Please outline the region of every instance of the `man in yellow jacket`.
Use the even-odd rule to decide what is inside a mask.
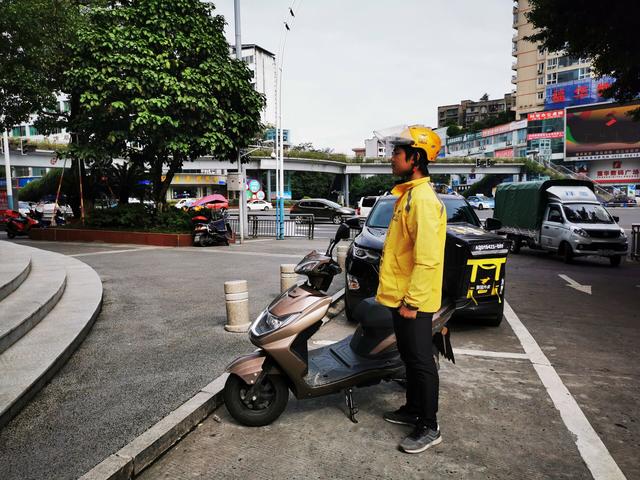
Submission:
[[[414,431],[400,443],[400,448],[406,453],[419,453],[442,441],[436,415],[438,407],[439,379],[432,348],[432,316],[441,306],[445,241],[446,237],[446,210],[430,184],[428,162],[436,159],[441,146],[440,137],[430,129],[420,126],[402,127],[393,134],[384,135],[384,140],[394,148],[391,161],[394,175],[402,177],[405,181],[394,188],[392,193],[399,197],[395,204],[383,251],[376,301],[392,309],[398,349],[406,368],[407,385],[406,404],[396,411],[385,413],[384,417],[388,422],[413,426]]]

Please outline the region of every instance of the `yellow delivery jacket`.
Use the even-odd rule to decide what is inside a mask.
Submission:
[[[391,192],[399,197],[395,204],[393,216],[387,234],[382,255],[376,300],[383,305],[396,308],[403,302],[423,312],[434,313],[441,307],[444,255],[446,235],[446,209],[431,186],[429,176],[397,185]]]

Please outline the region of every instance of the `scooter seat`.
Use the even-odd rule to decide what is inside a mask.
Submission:
[[[386,307],[375,301],[374,296],[363,300],[357,305],[353,313],[353,319],[365,328],[393,328],[393,318],[390,308]]]

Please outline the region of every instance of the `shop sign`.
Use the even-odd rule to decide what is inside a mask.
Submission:
[[[516,121],[482,130],[480,135],[483,137],[487,137],[501,134],[520,129],[527,128],[527,120],[519,120],[521,121]]]
[[[527,135],[527,140],[548,139],[556,138],[560,138],[564,137],[564,132],[560,131],[556,131],[558,132],[550,132],[532,133]]]
[[[513,156],[513,151],[512,147],[507,149],[497,150],[494,152],[494,156],[500,158],[514,157]]]
[[[640,165],[637,161],[631,164],[620,161],[613,161],[609,169],[608,166],[599,167],[592,172],[592,178],[599,183],[640,183]]]
[[[564,118],[564,110],[552,110],[550,111],[546,111],[530,113],[527,116],[527,120],[530,121],[547,120],[551,119]]]

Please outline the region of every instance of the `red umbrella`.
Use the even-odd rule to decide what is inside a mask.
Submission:
[[[217,202],[228,203],[226,198],[223,195],[219,194],[213,194],[201,198],[194,203],[194,206],[199,206],[204,205],[210,203]]]

